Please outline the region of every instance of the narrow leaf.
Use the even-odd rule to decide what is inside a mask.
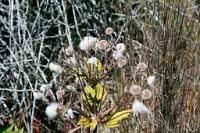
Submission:
[[[106,122],[106,126],[111,127],[119,126],[117,124],[117,123],[119,120],[123,120],[122,119],[127,117],[132,111],[133,110],[123,110],[125,111],[118,112],[113,115],[110,119],[110,120]]]
[[[92,129],[95,129],[98,123],[97,120],[93,120],[90,125],[91,125]]]
[[[98,100],[102,100],[102,102],[105,98],[107,94],[107,91],[105,87],[104,89],[102,84],[97,84],[95,88],[96,96]]]
[[[111,127],[109,128],[115,127],[120,125],[116,122],[112,122],[110,123],[106,123],[106,127]]]
[[[91,124],[90,120],[84,117],[82,118],[78,121],[78,125],[81,125],[85,128],[89,127]]]

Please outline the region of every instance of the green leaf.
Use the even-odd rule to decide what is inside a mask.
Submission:
[[[98,124],[98,121],[96,120],[92,120],[91,124],[89,125],[93,128],[91,129],[95,129]]]
[[[102,100],[102,102],[105,98],[107,94],[107,91],[105,87],[104,89],[102,84],[97,84],[95,88],[95,91],[96,97],[98,100]]]
[[[85,93],[86,93],[86,97],[85,95],[84,93],[83,96],[83,100],[87,101],[86,100],[86,98],[87,95],[87,99],[89,99],[89,96],[90,94],[93,99],[95,96],[95,92],[92,87],[88,86],[87,85],[84,89]]]
[[[24,132],[24,128],[23,127],[18,129],[18,130],[13,131],[13,129],[15,125],[14,122],[13,124],[2,130],[4,131],[1,133],[23,133]]]
[[[101,71],[102,69],[102,64],[100,60],[98,59],[97,58],[97,63],[98,71]]]
[[[92,87],[88,86],[87,85],[84,89],[85,93],[81,96],[83,96],[83,100],[86,101],[91,105],[93,105],[98,106],[98,105],[102,99],[102,102],[105,98],[107,94],[107,91],[105,87],[104,89],[102,84],[97,84],[94,89]]]
[[[3,133],[11,133],[12,130],[15,124],[13,124],[11,125],[4,130]]]
[[[12,132],[13,133],[23,133],[24,132],[24,128],[21,128],[17,130]]]
[[[120,125],[116,122],[111,122],[113,123],[106,123],[106,127],[111,127],[109,128],[115,127]]]
[[[100,60],[98,58],[97,60],[97,66],[90,64],[87,62],[86,62],[89,67],[91,71],[95,72],[97,70],[99,73],[101,71],[103,67],[102,68],[102,64]]]
[[[122,119],[127,117],[132,111],[133,110],[123,110],[125,111],[118,112],[113,115],[109,120],[109,121],[106,122],[106,126],[108,127],[112,127],[119,126],[118,123],[119,120],[123,120]]]
[[[86,128],[90,126],[93,128],[91,129],[95,129],[98,124],[98,121],[96,119],[91,121],[88,119],[84,117],[82,118],[78,121],[78,125],[82,125],[85,129]]]

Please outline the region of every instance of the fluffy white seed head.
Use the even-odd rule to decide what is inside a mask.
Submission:
[[[123,59],[124,57],[124,55],[120,52],[115,53],[113,55],[115,60]]]
[[[51,103],[48,107],[47,105],[45,112],[48,117],[52,119],[56,117],[58,113],[58,110],[61,109],[61,105],[57,103]]]
[[[149,86],[152,86],[155,82],[156,77],[154,76],[150,76],[147,78],[147,82]]]
[[[33,92],[33,96],[37,99],[41,100],[44,96],[44,94],[40,92]]]
[[[52,87],[48,84],[43,84],[42,86],[41,84],[40,91],[44,93],[48,91],[47,90],[51,88]]]
[[[130,88],[130,93],[135,96],[136,95],[141,94],[139,93],[143,90],[142,89],[140,86],[136,85],[132,85]]]
[[[96,57],[92,57],[88,59],[88,63],[93,65],[97,66],[97,58]]]
[[[56,64],[51,62],[49,65],[49,69],[54,72],[59,73],[61,70],[62,72],[62,69],[60,65]]]
[[[74,117],[74,116],[73,112],[71,108],[70,108],[67,110],[66,117],[69,118],[73,119]]]
[[[136,99],[133,103],[132,108],[134,114],[141,113],[150,113],[150,110],[141,102],[137,100]]]
[[[44,101],[48,101],[45,96],[44,93],[38,92],[33,92],[33,94],[34,98],[40,100]]]
[[[92,49],[96,44],[97,43],[100,41],[96,38],[94,37],[84,37],[84,39],[80,42],[79,46],[81,50],[86,51],[88,51]]]
[[[124,54],[125,50],[126,52],[126,47],[124,43],[119,43],[116,45],[116,49],[117,53],[119,52],[123,54]]]

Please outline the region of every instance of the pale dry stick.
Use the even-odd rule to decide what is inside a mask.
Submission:
[[[38,60],[35,60],[36,67],[35,74],[38,75],[39,66],[41,66],[39,64],[40,60],[41,56],[40,58],[42,52],[43,46],[44,36],[45,32],[43,30],[42,34],[43,33],[42,35],[40,49],[39,50],[38,57],[36,59]],[[35,111],[35,104],[36,98],[34,97],[32,108],[31,118],[30,122],[31,120],[30,125],[31,125],[30,128],[31,133],[33,132],[33,123],[32,125]],[[38,78],[36,78],[35,83],[35,87],[34,91],[37,90],[38,82]]]
[[[15,90],[11,88],[0,88],[0,91],[4,91],[15,92],[13,91],[22,92],[29,92],[33,90],[30,89],[26,90],[22,89],[24,90]]]
[[[72,6],[72,9],[74,21],[75,21],[76,31],[80,39],[82,40],[82,38],[79,31],[78,26],[77,20],[76,17],[75,9],[73,8],[75,8],[73,4]]]
[[[11,49],[6,45],[6,49],[7,48],[14,59],[16,61],[17,65],[20,69],[24,75],[26,77],[31,89],[33,90],[33,87],[27,74],[26,74],[21,66],[18,61],[16,57],[13,53]]]
[[[68,22],[66,11],[66,2],[65,4],[64,0],[61,1],[63,10],[62,12],[61,7],[59,7],[61,15],[63,13],[64,13],[64,17],[65,27],[65,33],[67,37],[69,45],[69,47],[73,50],[74,50],[73,46],[72,37],[71,39],[71,34]]]
[[[35,29],[35,28],[37,21],[38,20],[40,16],[40,12],[42,8],[40,7],[38,7],[39,10],[38,11],[34,22],[33,23],[31,31],[31,34]],[[42,6],[44,2],[44,0],[41,0],[43,1],[39,2],[40,6]],[[38,4],[38,6],[39,6],[39,5]]]
[[[22,69],[20,70],[24,72],[23,73],[27,79],[28,80],[29,80],[29,84],[31,84],[29,79],[26,73],[23,70],[23,63],[20,63],[18,59],[19,59],[18,56],[18,51],[17,51],[14,53],[15,50],[11,51],[13,50],[11,48],[15,49],[17,47],[13,47],[12,44],[12,38],[14,41],[14,43],[16,46],[17,44],[20,49],[21,57],[20,55],[21,59],[22,62],[23,58],[23,52],[16,40],[15,36],[14,35],[13,20],[14,22],[13,13],[14,7],[17,9],[18,23],[17,22],[18,26],[18,40],[21,45],[21,38],[20,29],[21,31],[20,27],[21,19],[19,13],[19,5],[18,1],[16,1],[16,5],[14,6],[14,3],[13,1],[8,1],[10,2],[9,5],[9,7],[11,2],[11,9],[10,7],[11,12],[10,15],[11,13],[10,18],[11,16],[11,21],[10,21],[11,23],[8,28],[7,25],[6,26],[4,22],[4,27],[9,31],[10,35],[10,42],[9,40],[10,46],[12,48],[7,47],[7,48],[10,52],[13,58],[17,63],[18,67]],[[15,92],[15,98],[20,107],[21,107],[21,104],[19,102],[18,95],[17,97],[17,93],[15,90],[14,94]],[[26,122],[25,120],[24,122],[27,128],[27,129],[29,133],[29,127]],[[21,103],[25,100],[24,93],[23,94],[23,100],[22,98]],[[19,79],[21,84],[22,84],[22,78]],[[12,63],[12,58],[10,60]],[[15,87],[13,86],[13,88],[17,88]],[[11,84],[12,86],[12,83]]]
[[[21,24],[22,22],[19,10],[20,10],[19,2],[20,1],[16,0],[16,6],[15,4],[17,11],[17,26],[18,32],[17,30],[18,36],[18,40],[20,45],[22,43],[21,40],[21,33],[20,32],[21,28]]]
[[[195,10],[195,12],[197,15],[198,16],[199,16],[199,12],[198,9],[199,5],[194,5],[194,2],[193,4],[194,0],[193,2],[190,0],[187,1],[190,2],[192,6],[191,8]]]
[[[17,27],[18,31],[17,29],[18,37],[18,39],[17,39],[19,43],[19,48],[21,43],[22,46],[23,45],[20,31],[23,31],[22,26],[23,26],[22,22],[23,22],[22,18],[20,14],[20,8],[19,1],[17,0],[16,3],[15,8],[16,6],[17,14]],[[21,47],[20,50],[21,56],[20,56],[21,58],[21,63],[20,63],[22,67],[24,63],[22,63],[22,60],[23,62],[25,57],[24,56],[23,57],[24,53],[22,49]],[[23,102],[26,107],[25,97],[25,93],[21,94],[24,95],[21,97],[23,97],[21,101],[21,106]],[[23,86],[23,78],[21,78],[21,83]],[[22,36],[25,36],[25,34],[26,33],[22,32]],[[26,85],[26,83],[24,89],[28,88],[26,86]],[[15,92],[17,93],[16,90]],[[19,100],[18,98],[17,100]]]
[[[9,21],[7,21],[11,23],[8,23],[11,31],[13,34],[13,28],[14,30],[13,23],[13,10],[14,6],[13,2],[14,4],[13,0],[9,0]],[[11,37],[9,37],[9,45],[12,46],[11,41]]]
[[[19,63],[16,56],[15,56],[10,48],[6,45],[6,47],[9,51],[11,55],[14,59],[17,64],[17,65],[20,69],[23,74],[27,80],[31,89],[32,89],[32,92],[34,90],[28,75],[27,76],[26,71],[25,73],[22,67]],[[27,130],[30,132],[29,129],[31,129],[29,127],[29,125],[27,122],[26,126],[28,128]],[[26,124],[26,121],[24,121],[25,122]]]
[[[61,49],[64,54],[65,52],[64,46],[63,39],[61,39],[61,36],[60,36],[60,40],[62,48],[61,46]],[[58,24],[58,31],[59,35],[61,35],[62,32],[60,24]],[[60,53],[58,59],[59,61],[62,57]]]
[[[81,128],[83,126],[79,126],[75,128],[72,130],[68,132],[71,133],[75,132]]]
[[[193,20],[195,21],[193,22],[199,23],[199,21],[192,16],[194,15],[189,15],[181,11],[180,8],[173,8],[176,6],[171,6],[171,4],[169,3],[165,3],[166,6],[172,10],[176,11],[177,12],[181,15],[185,17],[187,17]],[[159,3],[160,1],[163,5],[164,3],[164,1],[163,0],[159,0]],[[195,9],[195,5],[193,8]],[[195,11],[196,13],[196,10]],[[198,14],[199,14],[199,13],[198,12]]]
[[[78,14],[79,14],[79,16],[81,18],[81,22],[86,22],[87,21],[87,19],[84,19],[84,17],[82,17],[83,11],[82,8],[80,6],[75,5],[75,7]],[[78,10],[79,9],[81,10],[81,12]],[[81,12],[82,12],[82,13]]]
[[[24,29],[23,27],[24,31],[24,34],[26,30],[29,36],[30,37],[26,39],[24,35],[23,38],[23,39],[25,43],[29,50],[29,52],[31,55],[33,59],[37,60],[37,62],[39,62],[39,58],[38,60],[36,56],[35,57],[33,51],[34,51],[32,46],[32,50],[29,45],[33,43],[29,42],[31,43],[28,43],[29,38],[32,39],[29,31],[26,25],[24,25]],[[38,63],[37,69],[41,74],[41,75],[43,79],[46,83],[48,82],[44,73],[39,66],[41,65],[39,64]],[[38,57],[41,58],[42,55],[47,61],[48,59],[44,57],[43,53],[41,52],[42,50],[40,46],[40,49]],[[42,34],[43,36],[42,35],[43,40],[46,39],[44,38],[45,34]],[[42,45],[44,48],[43,42]],[[31,68],[34,69],[34,67]],[[44,31],[42,32],[44,33]],[[34,71],[36,71],[35,69]],[[41,42],[41,39],[40,40]]]

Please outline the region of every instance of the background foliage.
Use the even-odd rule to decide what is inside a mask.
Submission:
[[[170,0],[153,0],[149,1],[141,0],[40,0],[1,0],[0,3],[0,125],[4,127],[9,124],[11,120],[19,127],[24,127],[25,132],[38,132],[38,126],[40,132],[54,132],[62,130],[59,126],[60,122],[48,120],[44,112],[47,105],[40,101],[33,100],[32,92],[38,89],[43,84],[53,83],[52,89],[54,93],[60,87],[66,88],[66,85],[73,84],[66,76],[68,73],[66,68],[65,74],[59,76],[57,81],[53,80],[53,76],[48,67],[50,62],[57,62],[64,66],[63,61],[63,54],[65,46],[73,46],[75,50],[84,36],[93,36],[102,39],[106,39],[105,30],[108,27],[112,27],[117,34],[121,34],[120,41],[126,44],[127,48],[127,55],[129,58],[128,66],[134,66],[140,62],[144,62],[148,64],[149,69],[148,74],[152,75],[157,71],[157,81],[156,88],[153,99],[147,103],[153,113],[152,120],[146,120],[143,116],[135,117],[131,117],[124,122],[118,129],[112,132],[122,132],[126,131],[133,132],[200,132],[200,98],[199,79],[200,71],[199,32],[200,27],[199,20],[199,0]],[[122,88],[124,83],[119,72],[113,71],[112,75],[116,75],[113,81],[119,82]],[[66,102],[70,101],[71,92],[66,89]],[[131,70],[126,70],[125,74],[131,77]],[[114,90],[119,88],[113,86]]]

